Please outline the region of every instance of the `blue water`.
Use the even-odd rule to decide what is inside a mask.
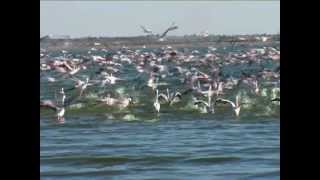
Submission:
[[[167,179],[280,179],[280,159],[279,155],[280,149],[280,142],[279,121],[275,119],[264,119],[247,121],[230,119],[226,120],[203,119],[185,120],[178,118],[174,120],[130,121],[108,120],[104,118],[97,119],[91,118],[75,118],[69,117],[65,124],[57,124],[49,120],[44,119],[41,123],[41,179],[48,179]]]

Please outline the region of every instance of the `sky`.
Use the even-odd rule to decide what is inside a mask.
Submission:
[[[191,1],[160,2],[142,1],[131,2],[129,1],[98,1],[94,2],[84,1],[40,1],[40,36],[49,34],[56,35],[68,35],[72,37],[100,36],[111,37],[135,36],[144,35],[139,25],[143,25],[155,32],[160,34],[174,22],[180,28],[167,34],[170,35],[185,35],[196,34],[206,30],[211,34],[223,34],[228,35],[237,34],[276,33],[280,32],[280,1],[265,1],[261,2],[253,1],[232,2],[222,1],[201,1],[203,2]]]

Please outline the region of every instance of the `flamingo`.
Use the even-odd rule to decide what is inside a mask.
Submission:
[[[157,112],[158,114],[160,111],[160,104],[158,98],[159,96],[158,89],[156,89],[156,96],[155,101],[153,105],[155,109]]]
[[[195,100],[194,105],[204,105],[206,109],[206,112],[212,113],[216,112],[214,110],[214,105],[211,101],[211,97],[213,94],[212,88],[210,84],[209,88],[208,92],[207,90],[208,101],[206,102],[202,100]]]
[[[63,122],[64,120],[65,109],[64,107],[60,107],[53,102],[54,101],[48,100],[42,100],[44,101],[40,101],[40,108],[48,108],[55,111],[56,113],[56,117],[58,122]]]
[[[152,35],[154,33],[152,31],[144,26],[140,25],[140,26],[142,29],[144,33]]]
[[[127,107],[132,103],[132,99],[131,97],[125,98],[114,98],[110,97],[110,94],[108,94],[106,98],[101,99],[97,100],[97,101],[106,105],[111,106],[117,107],[123,109],[121,108],[125,108]]]
[[[229,103],[232,107],[234,111],[236,116],[239,117],[239,115],[241,107],[239,100],[240,100],[240,98],[237,94],[236,98],[235,103],[229,100],[221,98],[216,99],[215,103]]]
[[[176,102],[180,101],[181,100],[181,96],[182,96],[180,92],[171,93],[170,95],[169,90],[167,87],[166,92],[167,90],[167,95],[166,95],[162,93],[161,92],[158,96],[159,99],[164,101],[168,103],[170,106]]]
[[[66,107],[70,105],[74,100],[75,99],[70,98],[67,100],[66,101],[66,96],[64,92],[64,88],[61,88],[61,90],[59,92],[60,97],[55,100],[56,101],[48,100],[40,100],[40,108],[48,108],[54,111],[55,111],[56,115],[57,121],[62,123],[64,122],[65,108]]]
[[[89,77],[86,77],[85,81],[79,80],[81,79],[72,78],[70,79],[76,82],[76,85],[72,88],[68,89],[68,91],[75,89],[78,89],[80,93],[79,92],[79,97],[81,97],[84,91],[88,86],[92,86],[94,84],[90,83],[89,82]]]
[[[171,31],[178,29],[178,25],[177,27],[174,22],[169,28],[165,30],[165,33],[164,31],[160,37],[159,36],[159,41],[164,41],[164,39],[168,32]]]

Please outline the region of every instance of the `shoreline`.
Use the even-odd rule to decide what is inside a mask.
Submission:
[[[40,42],[40,48],[46,49],[48,51],[71,50],[72,49],[92,49],[90,48],[112,50],[118,49],[124,46],[135,49],[136,48],[142,48],[144,45],[147,48],[160,48],[164,46],[169,45],[175,48],[183,48],[202,47],[206,47],[213,46],[217,48],[227,46],[235,45],[264,46],[268,46],[272,45],[279,46],[280,44],[280,35],[268,35],[264,36],[260,35],[249,35],[245,36],[211,36],[204,38],[189,36],[191,37],[168,37],[167,41],[160,42],[153,37],[144,36],[140,37],[129,37],[107,38],[108,37],[98,38],[100,37],[95,38],[91,37],[87,38],[65,39],[45,39]],[[261,37],[266,37],[269,38],[265,41],[260,40]]]

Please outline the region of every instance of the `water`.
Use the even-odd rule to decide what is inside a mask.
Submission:
[[[133,108],[122,110],[111,110],[104,107],[90,107],[67,109],[65,124],[60,124],[54,121],[54,115],[48,111],[41,111],[40,128],[41,150],[40,159],[41,165],[40,169],[41,179],[118,179],[122,180],[139,179],[202,179],[207,180],[252,179],[280,179],[280,135],[279,104],[266,103],[270,95],[270,90],[265,97],[256,97],[250,100],[256,104],[247,108],[243,107],[239,118],[235,117],[230,107],[218,107],[215,114],[202,114],[196,111],[187,109],[185,104],[179,105],[173,107],[163,106],[160,114],[156,115],[152,108],[152,100],[147,90],[136,86],[143,93],[133,96],[141,103]],[[67,86],[70,82],[63,81],[51,86],[41,79],[41,98],[52,98],[56,89]],[[120,87],[125,87],[124,92],[132,93],[137,90],[121,83],[110,88],[114,90]],[[123,78],[129,78],[132,67],[128,66],[125,72],[119,76]],[[235,69],[240,68],[229,66],[230,72],[236,73]],[[228,92],[232,98],[235,92]]]
[[[69,117],[65,124],[57,124],[49,120],[42,120],[41,125],[41,178],[46,179],[56,179],[60,178],[71,179],[242,179],[279,179],[280,169],[279,171],[280,161],[279,155],[280,149],[279,120],[271,119],[248,121],[203,119],[185,120],[181,119],[150,121],[122,121],[102,119],[95,119],[87,117],[75,118]]]

